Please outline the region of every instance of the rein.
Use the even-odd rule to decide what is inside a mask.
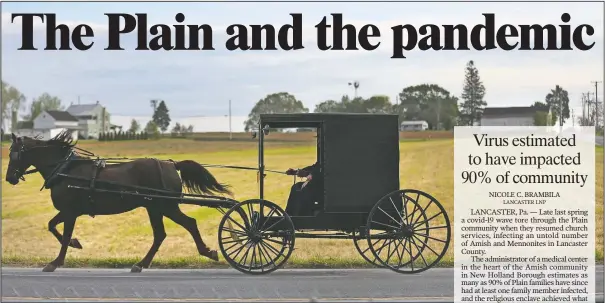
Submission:
[[[125,157],[117,158],[100,158],[93,153],[87,150],[74,146],[70,148],[78,151],[83,155],[89,157],[95,157],[99,160],[104,160],[110,163],[124,163],[120,161],[128,160],[132,160],[140,159],[142,158],[129,158]],[[199,164],[205,167],[223,168],[243,170],[250,170],[259,171],[259,168],[240,166],[227,165],[209,164]],[[69,159],[75,154],[72,149],[64,159],[46,166],[57,166],[62,163],[72,161],[85,161],[91,159]],[[26,175],[39,172],[39,169],[36,168],[25,171],[20,178],[25,181],[24,177],[22,176]],[[275,170],[271,170],[265,169],[264,172],[270,172],[274,173],[288,175],[284,172]],[[166,161],[174,162],[171,158]],[[38,147],[33,147],[34,148],[42,148],[43,146]],[[25,150],[21,151],[24,152]]]

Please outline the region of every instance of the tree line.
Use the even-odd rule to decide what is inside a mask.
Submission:
[[[487,105],[485,98],[486,90],[481,80],[478,69],[472,60],[466,64],[462,93],[459,97],[437,84],[419,84],[406,87],[398,94],[394,104],[387,95],[375,95],[368,98],[360,97],[351,98],[347,95],[342,96],[340,100],[326,100],[316,105],[313,112],[318,113],[371,113],[394,114],[399,116],[400,121],[414,121],[423,120],[427,122],[430,130],[451,130],[456,126],[469,126],[478,124],[481,120],[484,110]],[[250,112],[245,122],[245,130],[250,131],[256,128],[261,114],[309,113],[309,109],[292,94],[285,92],[279,92],[268,95],[257,102]],[[546,95],[544,101],[537,101],[530,105],[537,109],[534,119],[535,125],[548,125],[557,122],[563,124],[570,116],[568,92],[558,85],[554,89]],[[549,109],[551,110],[551,121],[547,120]]]

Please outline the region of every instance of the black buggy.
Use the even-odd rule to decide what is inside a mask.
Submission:
[[[451,235],[451,228],[448,216],[442,205],[432,196],[420,190],[412,189],[400,189],[399,166],[399,136],[398,117],[394,115],[372,114],[272,114],[260,116],[259,130],[256,134],[259,142],[259,198],[242,202],[229,209],[220,220],[218,238],[221,252],[231,266],[244,273],[255,274],[269,273],[282,266],[289,258],[293,250],[296,238],[352,239],[357,250],[366,261],[378,267],[385,267],[400,273],[417,273],[429,269],[440,261],[447,251]],[[281,128],[311,128],[317,131],[317,160],[323,176],[322,195],[311,203],[317,207],[311,216],[289,216],[280,206],[264,199],[264,179],[265,175],[264,140],[271,130]]]

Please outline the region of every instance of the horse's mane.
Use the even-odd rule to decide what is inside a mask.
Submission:
[[[76,146],[77,142],[74,142],[71,131],[64,131],[66,130],[62,131],[54,137],[49,140],[46,141],[46,144],[51,145],[55,145],[62,146],[67,148],[71,148],[75,146]]]

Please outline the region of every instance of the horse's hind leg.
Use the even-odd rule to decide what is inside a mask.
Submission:
[[[148,268],[150,265],[155,255],[159,249],[163,241],[166,237],[165,227],[163,221],[163,216],[160,210],[156,208],[147,208],[147,210],[152,228],[154,238],[153,243],[150,249],[144,258],[139,262],[132,267],[131,272],[141,272],[143,268]]]
[[[215,261],[218,261],[218,254],[216,250],[210,250],[203,241],[197,227],[197,223],[195,219],[190,217],[186,215],[179,209],[177,204],[176,208],[171,207],[166,211],[164,215],[176,223],[183,227],[190,233],[194,240],[197,248],[200,255],[207,257]]]
[[[68,247],[72,236],[76,221],[77,217],[76,215],[65,215],[64,213],[62,214],[64,225],[64,232],[63,236],[61,240],[61,248],[59,254],[56,259],[52,261],[44,267],[43,272],[52,272],[58,267],[64,265],[64,262]]]
[[[63,223],[62,215],[60,211],[59,213],[48,222],[48,230],[56,237],[60,244],[62,242],[62,238],[63,236],[57,231],[56,226],[61,223]],[[74,238],[70,240],[69,246],[78,249],[82,249],[82,246],[78,240],[78,239]]]

